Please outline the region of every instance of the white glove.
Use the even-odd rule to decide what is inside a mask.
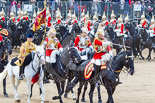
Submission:
[[[63,52],[63,48],[61,48],[59,50],[61,54]]]
[[[113,44],[110,42],[104,42],[103,41],[102,46],[107,46]]]

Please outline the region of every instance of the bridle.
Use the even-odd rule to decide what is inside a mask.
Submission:
[[[36,73],[38,72],[34,69],[33,62],[35,54],[36,54],[39,59],[39,68],[41,63],[40,62],[42,56],[45,56],[43,54],[39,56],[38,54],[40,53],[38,52],[34,53],[32,53],[32,68]]]

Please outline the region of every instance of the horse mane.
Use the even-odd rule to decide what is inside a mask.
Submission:
[[[114,65],[118,65],[119,63],[122,59],[122,57],[126,55],[126,51],[121,51],[123,52],[120,52],[113,58],[112,63]]]

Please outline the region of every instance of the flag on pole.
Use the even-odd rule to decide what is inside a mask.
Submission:
[[[46,7],[39,13],[41,14],[38,14],[35,20],[35,23],[33,25],[33,31],[35,31],[39,29],[41,25],[46,23]]]

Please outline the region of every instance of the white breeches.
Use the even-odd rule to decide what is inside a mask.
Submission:
[[[56,55],[59,55],[60,53],[60,51],[58,50],[53,50],[49,58],[49,56],[46,56],[46,62],[53,63],[57,62],[56,61]]]

